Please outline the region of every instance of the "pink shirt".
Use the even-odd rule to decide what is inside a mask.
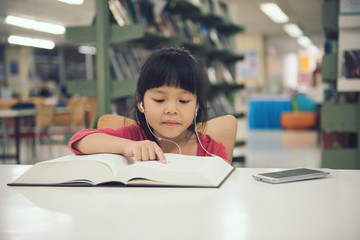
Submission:
[[[79,140],[88,135],[94,133],[102,133],[110,135],[128,139],[136,141],[147,140],[144,132],[140,126],[136,124],[124,126],[114,129],[109,128],[95,129],[86,129],[78,132],[70,139],[69,144],[69,148],[76,154],[84,154],[73,147],[74,143]],[[198,133],[201,142],[203,146],[207,151],[228,161],[228,158],[225,146],[220,142],[214,139],[208,135]],[[198,156],[210,156],[199,145],[197,155]]]

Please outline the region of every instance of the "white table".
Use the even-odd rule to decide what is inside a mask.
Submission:
[[[0,240],[20,239],[49,240],[65,240],[69,239],[86,240],[136,239],[177,240],[191,239],[202,240],[258,239],[311,240],[360,240],[360,170],[334,170],[330,178],[307,181],[273,185],[254,180],[251,174],[278,169],[237,169],[219,189],[193,188],[149,188],[93,187],[10,187],[6,185],[30,167],[23,165],[0,165]]]

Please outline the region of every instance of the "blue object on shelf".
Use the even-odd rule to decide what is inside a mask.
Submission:
[[[280,123],[281,113],[287,111],[292,111],[291,96],[280,96],[278,97],[259,97],[251,98],[248,103],[249,104],[248,113],[248,123],[250,129],[283,129]]]
[[[316,103],[305,95],[301,94],[300,94],[296,96],[297,105],[298,109],[296,110],[301,111],[314,111],[316,108]]]

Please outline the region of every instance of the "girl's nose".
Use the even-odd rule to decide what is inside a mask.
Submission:
[[[177,114],[177,111],[176,104],[168,104],[165,110],[166,114]]]

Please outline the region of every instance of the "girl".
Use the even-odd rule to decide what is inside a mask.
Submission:
[[[70,139],[69,146],[72,151],[77,154],[112,153],[125,155],[141,161],[156,160],[167,163],[163,153],[176,153],[199,156],[216,155],[227,160],[227,153],[223,144],[207,135],[199,133],[195,130],[197,122],[203,122],[207,120],[206,97],[205,87],[208,81],[206,72],[187,50],[176,48],[167,48],[159,51],[150,56],[141,68],[136,91],[135,116],[137,124],[120,127],[116,129],[89,129],[78,132]]]

